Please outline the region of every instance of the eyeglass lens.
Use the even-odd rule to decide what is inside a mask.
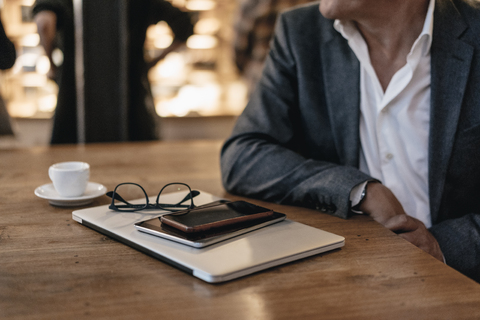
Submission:
[[[139,209],[146,206],[146,196],[143,189],[139,185],[127,183],[125,184],[118,185],[115,191],[114,205],[120,210],[124,210],[127,211],[132,208],[129,204],[133,204]]]
[[[193,201],[192,192],[188,186],[184,184],[177,183],[173,184],[170,184],[164,187],[161,191],[158,196],[157,203],[159,207],[164,208],[168,210],[182,210],[194,207],[193,206]]]

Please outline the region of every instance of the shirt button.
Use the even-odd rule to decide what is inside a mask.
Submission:
[[[394,157],[393,154],[389,153],[387,154],[386,155],[386,159],[389,160],[390,160]]]

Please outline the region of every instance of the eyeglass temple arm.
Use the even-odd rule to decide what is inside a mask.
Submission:
[[[117,193],[116,194],[115,192],[114,199],[122,202],[126,204],[130,204],[125,200]],[[107,196],[111,198],[112,198],[114,193],[113,191],[110,191],[106,193],[106,197]]]
[[[197,196],[201,193],[200,192],[196,190],[192,190],[191,193],[190,193],[183,198],[180,202],[177,203],[180,204]]]

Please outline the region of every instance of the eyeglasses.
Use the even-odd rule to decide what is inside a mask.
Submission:
[[[133,212],[143,210],[151,210],[155,209],[165,210],[173,212],[196,208],[192,199],[200,194],[200,192],[196,190],[192,190],[187,184],[174,182],[166,185],[160,190],[157,196],[155,204],[149,203],[149,198],[143,187],[138,184],[129,182],[118,184],[113,191],[108,192],[105,194],[113,199],[108,209],[123,212]]]

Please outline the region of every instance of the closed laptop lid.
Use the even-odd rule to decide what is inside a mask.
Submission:
[[[72,215],[74,220],[95,230],[156,258],[170,264],[207,282],[221,282],[230,280],[285,263],[344,246],[344,238],[340,236],[290,220],[283,221],[224,241],[201,249],[192,247],[138,231],[135,227],[135,223],[161,215],[161,211],[144,211],[129,213],[111,211],[107,205],[74,211]],[[195,199],[197,206],[220,199],[202,191]]]

